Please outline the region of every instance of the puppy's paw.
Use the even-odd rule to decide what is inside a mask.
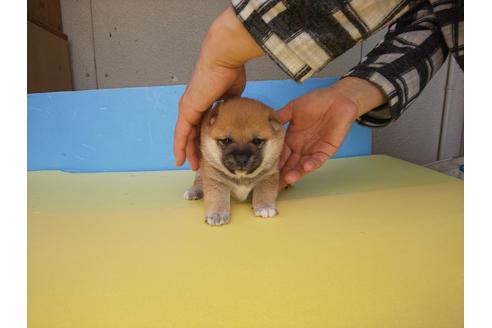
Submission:
[[[203,198],[203,191],[200,189],[193,187],[184,192],[184,199],[189,200],[198,200]]]
[[[218,212],[214,213],[211,213],[206,215],[205,220],[205,222],[211,225],[216,226],[227,224],[230,222],[230,214],[228,213],[223,213]]]
[[[257,217],[268,218],[270,218],[276,216],[278,213],[277,208],[274,206],[268,205],[266,206],[259,206],[254,208],[254,212]]]

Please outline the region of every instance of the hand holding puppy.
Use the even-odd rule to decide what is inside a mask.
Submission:
[[[322,166],[324,162],[333,156],[341,145],[354,121],[361,115],[378,106],[384,102],[384,96],[380,90],[371,83],[361,79],[348,77],[339,81],[330,87],[315,90],[292,101],[277,112],[282,123],[290,122],[286,135],[284,147],[280,161],[281,174],[279,186],[280,190],[302,178],[306,174]]]
[[[232,96],[240,96],[245,86],[246,80],[244,63],[253,58],[264,55],[264,53],[234,14],[232,8],[228,8],[211,25],[203,42],[199,57],[191,79],[184,93],[179,102],[179,113],[174,136],[174,153],[177,167],[182,165],[187,158],[193,170],[197,170],[199,166],[199,156],[197,139],[198,133],[198,125],[203,115],[215,101]]]

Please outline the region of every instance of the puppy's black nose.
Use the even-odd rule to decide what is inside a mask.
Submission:
[[[233,155],[236,165],[243,167],[246,166],[251,155],[251,154],[244,152],[238,152]]]

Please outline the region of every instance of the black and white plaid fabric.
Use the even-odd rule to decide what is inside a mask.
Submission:
[[[453,53],[461,67],[463,67],[464,48],[463,1],[441,0],[344,0],[231,0],[236,14],[258,43],[271,58],[294,80],[302,82],[324,67],[335,58],[375,32],[389,25],[389,29],[384,40],[357,65],[344,76],[354,76],[368,80],[380,87],[387,96],[388,103],[359,118],[359,123],[374,127],[383,126],[395,119],[412,103],[443,63],[449,51]]]

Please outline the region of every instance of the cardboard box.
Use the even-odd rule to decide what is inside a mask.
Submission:
[[[67,36],[60,32],[54,33],[46,29],[36,22],[28,18],[27,47],[27,78],[28,82],[27,89],[28,93],[73,90],[70,60]]]

